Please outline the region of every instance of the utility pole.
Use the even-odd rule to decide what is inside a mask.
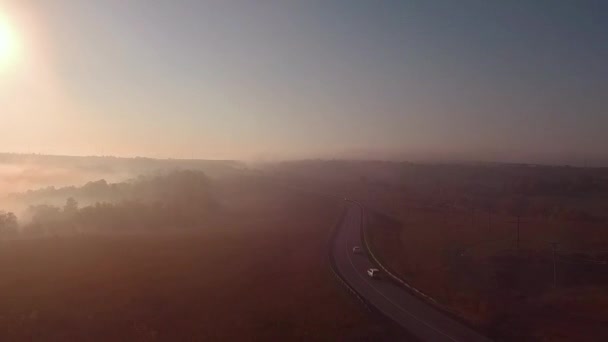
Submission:
[[[552,242],[552,246],[553,262],[553,287],[556,288],[557,286],[556,267],[556,254],[557,244],[556,242]]]
[[[472,205],[471,212],[471,223],[473,229],[474,226],[474,222],[475,224],[474,217],[474,210],[475,210],[473,206]]]
[[[488,212],[488,234],[492,233],[491,232],[491,209],[489,209]]]
[[[516,234],[516,245],[517,253],[519,254],[520,236],[520,215],[517,216]]]

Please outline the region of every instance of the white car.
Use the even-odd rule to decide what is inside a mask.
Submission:
[[[367,270],[367,273],[369,277],[375,279],[379,279],[380,277],[380,270],[375,268],[371,268]]]
[[[354,246],[352,250],[353,253],[356,254],[362,254],[362,250],[361,247],[357,246]]]

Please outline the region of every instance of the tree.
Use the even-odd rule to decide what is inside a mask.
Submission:
[[[63,212],[65,216],[69,218],[73,217],[77,214],[79,207],[78,208],[78,203],[73,197],[69,197],[66,201],[66,202],[63,208]]]
[[[54,232],[61,222],[61,210],[59,207],[43,204],[41,205],[32,205],[28,208],[27,213],[31,218],[31,222],[26,226],[24,227],[24,231],[32,233],[49,233]]]
[[[17,218],[15,214],[11,212],[8,212],[0,211],[0,235],[12,234],[17,233],[18,229],[18,223]]]

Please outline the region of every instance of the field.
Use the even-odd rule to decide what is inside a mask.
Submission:
[[[340,288],[329,269],[326,261],[328,233],[342,209],[339,203],[251,182],[223,186],[222,204],[225,209],[200,229],[184,231],[156,231],[151,233],[93,234],[0,241],[0,340],[88,341],[225,340],[392,340],[399,333],[365,312]]]
[[[402,201],[383,201],[378,197],[369,216],[368,230],[373,247],[390,268],[413,285],[432,296],[454,313],[498,340],[509,340],[594,341],[599,337],[608,338],[606,296],[602,294],[608,283],[605,247],[608,241],[608,233],[605,224],[493,214],[480,210],[468,210]],[[555,281],[553,263],[553,242],[555,243]],[[519,224],[519,243],[517,230]]]
[[[602,169],[579,169],[564,167],[536,167],[501,165],[479,166],[429,165],[337,161],[303,163],[282,173],[285,178],[322,191],[331,191],[363,202],[368,209],[368,234],[373,249],[383,262],[403,279],[434,298],[448,311],[497,340],[520,341],[587,341],[608,340],[608,297],[605,292],[608,281],[607,171]],[[308,167],[309,175],[297,170]]]

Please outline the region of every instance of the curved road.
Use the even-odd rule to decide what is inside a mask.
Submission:
[[[332,252],[337,271],[349,285],[373,306],[411,333],[425,341],[490,341],[490,340],[438,310],[387,279],[374,280],[367,276],[366,270],[374,265],[365,254],[353,254],[352,250],[353,246],[364,246],[361,240],[362,218],[362,208],[356,204],[352,204],[347,207],[347,211],[337,233]]]

